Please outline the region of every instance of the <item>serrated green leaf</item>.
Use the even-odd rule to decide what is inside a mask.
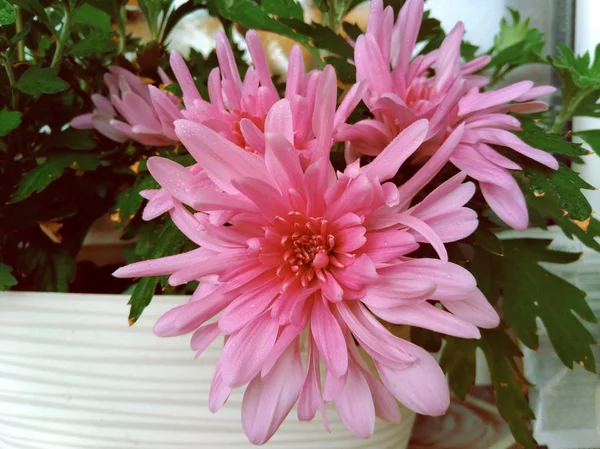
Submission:
[[[483,228],[479,228],[475,234],[475,243],[487,251],[493,254],[502,256],[504,252],[502,241],[494,233],[487,229]]]
[[[21,123],[21,113],[17,111],[10,111],[5,108],[0,111],[0,137],[6,136],[10,132],[19,127]]]
[[[314,46],[321,49],[325,49],[338,55],[346,59],[353,59],[354,55],[354,50],[346,40],[340,35],[336,33],[329,28],[316,23],[308,24],[300,20],[294,19],[280,19],[280,21],[294,31],[308,37]]]
[[[561,154],[572,157],[577,157],[587,155],[588,151],[583,148],[580,144],[565,140],[558,134],[547,131],[531,119],[520,117],[522,130],[514,133],[532,147],[540,149],[550,153],[554,153]]]
[[[344,31],[348,36],[348,37],[354,41],[356,41],[358,38],[362,33],[362,31],[360,27],[354,23],[344,22],[343,21],[342,26],[342,27]]]
[[[593,217],[591,217],[586,229],[583,223],[575,223],[569,216],[565,216],[556,197],[552,195],[535,196],[529,188],[523,188],[530,215],[530,221],[540,228],[546,228],[546,220],[552,220],[555,224],[559,226],[566,236],[570,238],[577,237],[583,244],[596,251],[600,252],[600,243],[597,241],[600,236],[600,221]]]
[[[117,47],[117,44],[114,39],[115,33],[110,31],[95,30],[83,39],[76,43],[67,52],[73,56],[81,58],[95,55],[100,56],[103,54],[116,51]]]
[[[301,5],[294,0],[263,0],[261,5],[265,11],[276,16],[280,18],[295,18],[303,20],[303,9]]]
[[[169,220],[164,226],[162,230],[151,249],[147,255],[146,259],[154,259],[178,253],[182,247],[185,241],[184,237],[174,224]],[[130,310],[129,319],[130,324],[136,323],[146,307],[150,304],[160,278],[157,277],[143,278],[136,286],[129,302],[131,306]]]
[[[8,25],[14,23],[15,19],[15,12],[14,7],[5,0],[0,0],[0,25]]]
[[[549,242],[532,242],[529,248],[524,245],[524,241],[520,239],[514,241],[508,240],[504,241],[505,254],[502,259],[503,293],[503,305],[505,320],[515,331],[520,340],[531,349],[536,349],[539,345],[538,331],[536,319],[540,318],[558,356],[567,367],[572,368],[574,363],[580,364],[589,370],[595,372],[595,361],[590,345],[595,345],[596,341],[576,315],[589,322],[596,322],[596,318],[585,299],[585,293],[566,281],[554,275],[539,265],[540,260],[564,263],[575,260],[579,256],[558,251],[544,250],[541,245]]]
[[[505,331],[501,329],[482,330],[482,336],[478,343],[485,355],[489,370],[498,409],[500,414],[507,423],[516,441],[527,449],[533,449],[538,446],[532,434],[531,425],[527,422],[535,417],[529,405],[524,391],[527,383],[520,373],[515,361],[515,357],[523,357],[519,350]]]
[[[329,56],[324,58],[326,63],[330,64],[334,67],[338,81],[348,85],[354,84],[356,81],[356,68],[345,59],[333,56]]]
[[[519,11],[509,8],[512,20],[510,23],[506,18],[501,19],[500,30],[494,38],[494,46],[492,50],[492,59],[489,66],[498,67],[506,65],[516,66],[528,63],[536,62],[540,62],[541,58],[540,54],[544,45],[544,34],[534,28],[530,28],[530,18],[521,21]]]
[[[74,12],[72,20],[74,24],[85,25],[100,30],[108,31],[108,32],[112,31],[111,20],[110,15],[106,12],[99,9],[87,3],[85,3]]]
[[[478,345],[477,340],[469,339],[463,339],[452,337],[447,337],[443,351],[440,360],[440,365],[442,369],[448,376],[448,380],[450,388],[457,396],[459,399],[464,400],[470,386],[474,384],[476,376],[476,349]]]
[[[573,134],[580,138],[588,144],[596,154],[600,155],[600,129],[591,129],[593,130],[578,131]]]
[[[11,273],[12,272],[12,268],[6,264],[0,263],[0,291],[3,291],[12,286],[17,285],[18,281]]]
[[[61,176],[63,172],[69,165],[71,159],[63,157],[56,157],[48,160],[24,175],[21,179],[12,198],[11,203],[15,203],[23,200],[36,192],[40,192],[46,188],[53,181]]]
[[[581,221],[588,219],[592,212],[591,206],[580,189],[593,190],[595,188],[586,182],[574,171],[565,165],[560,164],[559,169],[551,172],[532,169],[526,174],[536,195],[554,195],[557,199],[562,209],[567,212],[570,218]]]
[[[42,94],[54,94],[65,90],[69,88],[69,84],[58,76],[58,68],[41,68],[36,66],[32,66],[23,73],[17,82],[15,87],[22,92],[32,96],[38,96]]]
[[[548,59],[557,70],[563,81],[567,83],[571,82],[581,88],[590,88],[595,90],[600,89],[600,61],[591,62],[590,54],[587,52],[582,55],[575,55],[569,47],[563,44],[557,44],[562,57],[552,58]],[[599,55],[600,44],[597,45],[595,54]]]
[[[120,228],[126,224],[139,210],[144,200],[140,195],[140,191],[148,189],[154,189],[159,187],[157,183],[152,176],[145,176],[144,178],[140,178],[134,186],[122,190],[115,199],[113,211],[119,214],[119,219],[115,224],[116,228]]]

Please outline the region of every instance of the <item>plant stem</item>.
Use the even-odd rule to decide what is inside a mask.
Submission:
[[[555,119],[553,124],[551,128],[551,133],[561,133],[563,130],[567,122],[568,122],[572,119],[575,112],[580,103],[590,94],[594,91],[590,88],[585,88],[578,91],[577,93],[570,97],[566,104],[562,107]]]
[[[69,8],[65,8],[65,14],[62,28],[59,36],[57,40],[56,49],[51,63],[51,67],[57,67],[61,60],[64,49],[65,43],[69,36],[71,23],[71,12]]]
[[[3,55],[0,55],[0,60],[4,66],[10,84],[11,90],[11,101],[13,110],[17,110],[17,102],[16,91],[15,84],[16,86],[16,81],[12,67],[7,57]]]
[[[119,11],[117,18],[117,22],[119,38],[119,45],[118,49],[119,53],[123,53],[125,51],[126,37],[126,11],[124,5],[121,5]]]
[[[23,24],[22,13],[20,6],[15,6],[15,11],[16,17],[15,21],[16,33],[21,32],[23,28]],[[20,40],[17,44],[17,56],[19,61],[25,61],[25,53],[24,40]]]

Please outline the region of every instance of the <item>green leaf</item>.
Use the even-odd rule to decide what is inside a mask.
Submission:
[[[514,133],[532,147],[540,149],[550,153],[562,154],[571,157],[577,157],[587,155],[588,151],[583,148],[580,144],[565,140],[558,134],[547,131],[532,120],[524,117],[519,117],[521,124],[522,130]]]
[[[573,134],[580,138],[588,144],[596,154],[600,155],[600,129],[591,129],[593,130],[578,131]]]
[[[512,20],[511,24],[505,17],[501,20],[499,33],[494,38],[494,46],[492,50],[492,59],[489,66],[498,67],[506,65],[515,66],[535,62],[540,62],[541,58],[540,54],[544,46],[544,34],[534,28],[530,28],[530,19],[528,18],[521,22],[519,11],[509,8]]]
[[[464,400],[470,386],[474,384],[476,376],[476,351],[478,344],[477,340],[463,339],[448,336],[440,359],[440,365],[442,369],[448,376],[449,385],[452,391],[462,400]]]
[[[8,25],[14,23],[15,19],[15,12],[14,7],[5,0],[0,0],[0,25]]]
[[[554,275],[539,265],[540,261],[567,263],[577,259],[580,255],[543,249],[547,241],[529,243],[523,239],[503,241],[505,253],[502,259],[503,293],[503,307],[506,321],[515,331],[520,340],[531,349],[536,349],[539,345],[538,330],[536,318],[540,318],[559,358],[567,367],[572,368],[574,363],[580,364],[588,370],[595,372],[594,357],[590,346],[597,344],[593,337],[575,314],[585,320],[595,323],[596,319],[585,299],[585,293],[561,278]]]
[[[52,94],[63,91],[69,88],[69,84],[58,76],[58,68],[41,68],[36,66],[32,66],[23,73],[17,82],[15,87],[22,92],[32,96],[38,96],[42,94]]]
[[[44,291],[67,292],[70,284],[74,277],[76,265],[74,259],[68,252],[64,246],[56,246],[51,249],[43,247],[39,247],[31,245],[23,250],[19,261],[21,270],[26,278],[33,281],[34,288],[38,291]]]
[[[31,29],[30,23],[26,23],[23,29],[10,38],[9,42],[9,46],[13,46],[15,45],[26,37],[29,33]]]
[[[138,178],[138,180],[134,186],[124,189],[116,196],[114,205],[113,212],[118,213],[119,220],[114,224],[118,228],[123,227],[137,213],[144,201],[144,200],[140,195],[140,191],[148,189],[154,189],[159,187],[157,183],[152,176],[146,176],[143,178]]]
[[[478,343],[485,355],[489,370],[498,409],[500,414],[507,423],[517,443],[528,449],[533,449],[538,446],[533,436],[532,431],[528,421],[535,418],[529,405],[524,391],[528,384],[521,374],[515,362],[515,357],[523,357],[518,348],[504,330],[500,329],[493,330],[482,330],[482,336]]]
[[[557,70],[563,81],[571,81],[578,87],[583,88],[600,89],[600,44],[596,47],[594,60],[592,64],[589,51],[582,55],[575,55],[569,47],[563,44],[557,44],[562,57],[550,58],[551,63]]]
[[[70,159],[62,157],[56,157],[48,160],[23,176],[19,182],[16,190],[12,198],[11,203],[15,203],[23,200],[36,192],[40,192],[46,188],[53,181],[61,176],[63,172],[69,165]]]
[[[74,24],[85,25],[100,30],[109,32],[112,31],[111,18],[108,13],[86,3],[74,12],[72,20]]]
[[[294,0],[263,0],[261,5],[265,11],[279,18],[295,18],[303,20],[303,9],[301,5]]]
[[[600,252],[600,243],[597,241],[600,236],[600,221],[591,216],[589,221],[575,222],[568,215],[564,215],[563,211],[555,195],[550,194],[541,196],[535,196],[531,190],[527,188],[523,188],[528,207],[530,214],[530,221],[540,227],[545,228],[547,219],[551,220],[559,226],[566,236],[570,238],[577,237],[583,244],[596,251]]]
[[[10,0],[13,4],[29,11],[41,21],[54,36],[56,36],[56,27],[52,23],[49,18],[45,8],[38,0]]]
[[[6,136],[10,132],[15,129],[19,127],[21,123],[21,113],[17,111],[10,111],[5,108],[0,111],[0,137]]]
[[[11,274],[12,268],[6,264],[0,263],[0,291],[6,290],[10,287],[17,285],[18,282],[15,277]]]
[[[342,27],[345,32],[348,36],[348,37],[354,41],[356,41],[358,38],[362,33],[362,32],[361,28],[357,25],[353,23],[343,22]]]
[[[70,128],[54,136],[53,136],[49,146],[61,148],[67,148],[77,150],[90,150],[95,148],[97,144],[91,137],[92,133],[88,130],[81,130]]]
[[[154,259],[178,253],[185,241],[182,234],[173,223],[169,220],[164,226],[160,234],[151,249],[147,255],[146,259]],[[134,290],[129,303],[131,307],[129,317],[130,325],[135,323],[139,318],[145,309],[150,303],[154,294],[160,278],[158,277],[152,277],[150,278],[145,278],[139,281]]]
[[[63,154],[51,157],[29,172],[22,177],[18,184],[15,192],[10,203],[15,203],[23,200],[36,192],[41,192],[55,180],[59,178],[67,167],[77,170],[92,171],[98,167],[100,161],[97,154],[76,154]]]
[[[295,19],[280,19],[281,22],[287,25],[294,31],[310,38],[310,41],[315,48],[325,49],[338,55],[346,59],[353,59],[354,55],[354,50],[346,40],[340,35],[336,33],[329,28],[316,23],[308,24],[302,21]]]
[[[590,217],[592,210],[591,206],[580,189],[593,190],[595,188],[586,182],[574,171],[565,165],[560,164],[559,169],[555,171],[549,172],[545,170],[534,169],[530,169],[527,175],[529,179],[531,187],[537,196],[546,195],[554,195],[558,201],[562,209],[567,212],[570,218],[581,221],[586,220]]]
[[[88,57],[93,55],[100,56],[106,53],[116,51],[117,47],[117,44],[114,40],[115,33],[111,31],[107,31],[95,30],[83,39],[71,46],[68,53],[73,56],[81,58]]]

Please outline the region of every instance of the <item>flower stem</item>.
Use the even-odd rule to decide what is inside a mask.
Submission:
[[[22,31],[23,27],[23,23],[22,14],[21,8],[19,6],[15,6],[15,13],[16,17],[15,22],[16,32],[17,34]],[[17,56],[19,61],[25,61],[25,52],[24,41],[22,38],[17,44]]]
[[[573,95],[569,97],[565,105],[561,109],[555,119],[551,129],[551,133],[562,133],[565,126],[573,117],[578,106],[587,96],[593,92],[593,88],[583,88]]]
[[[0,55],[0,62],[4,65],[11,89],[11,101],[13,110],[17,110],[17,99],[16,94],[17,96],[15,85],[16,85],[16,81],[12,67],[9,60],[4,55]]]
[[[125,51],[126,37],[126,14],[125,5],[120,5],[119,8],[119,13],[117,16],[117,23],[119,39],[119,45],[118,49],[119,53],[123,53]]]
[[[56,49],[51,63],[51,67],[57,67],[61,60],[64,49],[65,43],[69,36],[71,23],[71,13],[70,9],[66,7],[64,19],[60,34],[57,40]]]

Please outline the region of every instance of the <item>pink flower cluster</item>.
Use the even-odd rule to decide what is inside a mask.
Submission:
[[[134,80],[134,74],[113,67],[107,78],[111,99],[94,95],[95,111],[75,119],[73,126],[92,126],[118,142],[128,137],[149,145],[170,145],[180,141],[197,162],[188,168],[162,157],[150,157],[147,167],[162,189],[141,192],[149,201],[143,213],[146,220],[168,212],[174,223],[198,248],[183,254],[131,264],[114,272],[117,277],[169,276],[171,286],[200,281],[189,302],[167,312],[155,325],[155,334],[165,337],[192,333],[191,345],[198,356],[221,335],[225,344],[210,387],[209,407],[217,412],[235,388],[246,386],[242,407],[242,424],[250,441],[259,445],[269,440],[295,404],[299,420],[312,420],[319,410],[328,428],[324,405],[332,402],[343,423],[359,438],[372,436],[376,416],[389,421],[401,420],[397,400],[420,414],[442,415],[450,404],[446,377],[431,355],[416,345],[393,335],[381,322],[420,327],[462,338],[480,338],[479,328],[497,327],[500,319],[467,270],[449,261],[445,244],[467,238],[478,227],[477,213],[465,206],[477,189],[466,177],[476,178],[489,204],[503,220],[519,230],[527,226],[527,213],[522,194],[509,171],[520,168],[492,146],[508,147],[553,168],[555,158],[520,141],[512,132],[520,123],[509,112],[536,112],[546,105],[533,99],[552,90],[523,82],[495,91],[479,92],[488,79],[474,74],[489,62],[485,56],[463,65],[460,60],[461,23],[450,33],[439,50],[411,59],[423,10],[423,0],[408,0],[394,25],[393,11],[373,0],[368,30],[356,42],[357,81],[337,107],[337,80],[333,67],[306,73],[299,47],[292,49],[283,99],[272,82],[262,45],[253,30],[246,37],[253,64],[241,80],[230,45],[223,34],[217,38],[218,67],[211,72],[208,82],[210,101],[202,99],[182,58],[173,52],[170,63],[183,93],[183,104],[168,93]],[[343,173],[335,170],[329,158],[334,141],[345,142],[347,165]],[[423,191],[449,161],[461,170],[423,197]],[[362,98],[374,117],[351,125],[345,122]],[[413,176],[398,186],[390,180],[408,163],[421,164]],[[418,257],[415,251],[424,245],[434,249],[437,258]],[[359,154],[375,156],[371,162],[361,166]],[[116,110],[127,122],[116,119]]]

